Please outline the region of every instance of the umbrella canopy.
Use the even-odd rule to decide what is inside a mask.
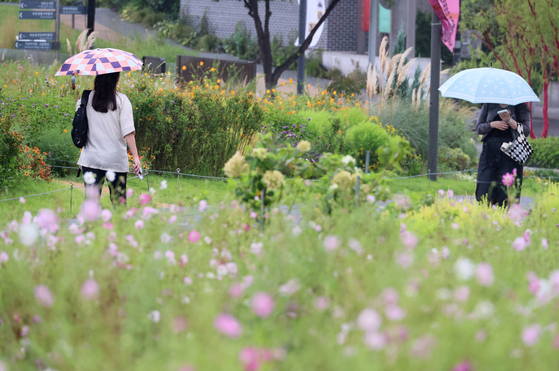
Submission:
[[[540,102],[539,98],[534,93],[530,86],[522,77],[515,73],[497,68],[478,68],[465,70],[453,76],[439,88],[443,97],[449,97],[461,99],[474,103],[490,103],[516,105],[521,103],[530,102]]]
[[[102,49],[88,50],[78,54],[66,60],[62,66],[54,76],[75,75],[98,75],[119,72],[140,70],[143,64],[141,60],[133,54],[122,50],[107,48],[109,49]]]

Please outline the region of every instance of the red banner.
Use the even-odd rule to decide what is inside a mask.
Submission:
[[[429,0],[429,1],[442,24],[441,35],[442,41],[449,49],[452,53],[454,48],[460,12],[460,0]]]
[[[370,0],[363,0],[363,31],[367,32],[369,31],[370,17]]]

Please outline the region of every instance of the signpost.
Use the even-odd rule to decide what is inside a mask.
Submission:
[[[15,49],[39,50],[47,51],[58,50],[60,49],[60,43],[51,41],[41,41],[37,40],[29,41],[19,41],[19,40],[15,42]]]
[[[20,5],[20,9],[54,9],[55,7],[55,1],[41,1],[25,0],[21,0]]]
[[[87,8],[84,6],[62,6],[60,12],[62,14],[71,14],[73,15],[78,14],[83,15],[87,14]]]
[[[19,40],[55,40],[55,32],[19,32],[18,39]]]
[[[20,11],[19,14],[19,19],[30,20],[54,20],[56,19],[56,15],[55,11]]]

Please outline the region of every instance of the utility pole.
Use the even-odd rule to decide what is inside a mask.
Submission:
[[[300,0],[299,7],[299,46],[302,45],[306,37],[307,0]],[[304,52],[298,57],[297,67],[297,94],[302,95],[304,88],[305,68],[305,54]]]
[[[88,0],[87,17],[87,28],[89,29],[88,36],[94,31],[95,17],[95,0]]]
[[[357,45],[356,52],[358,54],[365,54],[365,33],[363,29],[364,17],[364,0],[358,0],[357,17],[356,41]]]
[[[439,93],[438,89],[440,84],[440,71],[441,49],[441,22],[433,9],[431,28],[431,66],[430,89],[430,101],[429,124],[429,139],[428,162],[429,176],[430,180],[437,181],[436,175],[430,175],[437,173],[438,151],[438,138],[439,116]]]
[[[368,57],[370,66],[375,66],[377,46],[377,35],[379,27],[379,0],[370,0],[370,6],[369,29]]]
[[[58,45],[55,50],[55,59],[58,63],[59,58],[60,48],[60,0],[56,0],[55,7],[56,5],[55,14],[55,44]]]

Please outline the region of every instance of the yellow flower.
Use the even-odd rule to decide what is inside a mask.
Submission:
[[[324,91],[320,94],[325,95],[326,93],[326,91]]]
[[[293,82],[293,80],[291,77],[289,80],[290,84],[294,83]]]
[[[332,93],[335,95],[338,93],[335,91]]]
[[[267,90],[266,93],[269,94],[270,94],[270,90]]]
[[[354,97],[355,94],[354,95],[352,92],[351,97]]]
[[[159,92],[162,92],[164,90],[161,88],[159,88]]]
[[[275,89],[271,89],[273,90],[271,91],[275,93],[276,92]]]
[[[232,93],[230,94],[235,95],[235,92],[233,91],[230,92]]]
[[[218,90],[219,88],[219,86],[217,85],[215,85],[215,89]]]
[[[148,76],[148,74],[146,73],[144,73],[144,76]]]
[[[68,130],[64,129],[64,133],[67,133],[67,131]]]
[[[274,170],[272,171],[266,171],[262,179],[268,189],[272,190],[276,190],[280,188],[281,188],[284,183],[284,178],[283,174],[279,171],[278,170]]]
[[[203,66],[204,64],[204,63],[202,60],[200,63],[200,66]]]
[[[220,84],[221,80],[219,79],[218,78],[217,83]]]
[[[360,103],[356,103],[356,106],[360,106]]]
[[[210,70],[211,72],[215,71],[215,68],[212,67]]]
[[[186,66],[182,66],[182,69],[183,71],[186,70]]]
[[[130,77],[131,76],[130,72],[126,74],[128,75],[126,76]]]
[[[282,82],[282,86],[286,85],[285,84],[285,82]]]
[[[38,70],[36,73],[35,71],[36,76],[40,75],[39,74]]]

